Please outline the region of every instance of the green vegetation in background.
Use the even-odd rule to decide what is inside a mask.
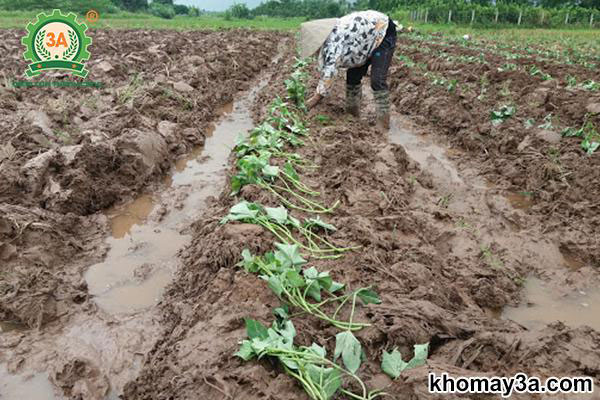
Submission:
[[[347,0],[268,0],[263,2],[251,11],[253,16],[261,15],[277,17],[305,17],[308,19],[312,19],[336,17],[342,16],[350,12],[354,9]]]
[[[110,0],[0,0],[0,10],[13,11],[39,11],[41,10],[50,11],[54,9],[60,9],[72,11],[79,14],[85,14],[89,9],[94,9],[102,14],[119,12],[121,10]]]
[[[517,24],[524,27],[600,27],[600,0],[459,0],[311,0],[266,0],[254,9],[249,9],[245,3],[234,4],[224,13],[208,13],[197,8],[173,3],[173,0],[22,0],[0,0],[0,10],[15,11],[49,10],[57,8],[83,14],[91,8],[96,9],[103,16],[123,11],[147,13],[165,19],[173,19],[177,16],[197,17],[202,15],[223,16],[226,21],[243,20],[250,20],[261,17],[296,18],[308,19],[338,17],[355,10],[373,9],[388,13],[396,19],[435,23],[465,24],[485,27]],[[243,26],[262,28],[268,28],[263,25],[237,23],[232,26]],[[196,24],[192,24],[186,21],[184,29],[194,29]],[[216,24],[220,27],[233,27],[229,24]]]
[[[434,33],[442,33],[446,39],[456,41],[463,45],[474,49],[480,46],[499,51],[517,48],[535,55],[541,50],[549,55],[559,56],[568,64],[568,59],[586,58],[600,60],[600,43],[598,39],[598,31],[589,29],[545,29],[519,28],[513,27],[487,28],[451,25],[445,24],[423,24],[415,23],[415,27],[418,32],[418,36],[425,40],[430,40],[426,37]],[[467,42],[462,39],[465,34],[469,34],[473,40]],[[407,19],[400,19],[400,23],[411,24]]]
[[[176,16],[171,19],[165,19],[144,13],[119,12],[115,14],[100,15],[99,21],[93,24],[88,24],[91,29],[97,28],[106,29],[166,29],[181,30],[228,29],[243,28],[265,30],[279,30],[286,31],[298,29],[304,18],[283,18],[257,17],[251,20],[244,20],[238,19],[226,20],[222,17],[211,15],[202,15],[198,17],[184,16]],[[38,11],[0,11],[0,29],[24,29],[29,22],[36,17]],[[82,13],[79,18],[85,18]]]
[[[410,17],[411,21],[435,23],[450,23],[454,25],[471,25],[485,27],[510,26],[519,25],[523,27],[561,28],[566,27],[600,27],[600,10],[578,7],[554,9],[527,6],[523,7],[514,4],[502,5],[496,7],[471,4],[448,5],[444,4],[432,4],[425,2],[424,4],[410,8],[399,8],[392,12],[392,16],[396,17],[400,15]]]

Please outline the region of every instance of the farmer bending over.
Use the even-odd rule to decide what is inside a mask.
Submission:
[[[301,33],[301,54],[303,58],[311,55],[320,47],[318,63],[321,76],[316,92],[306,103],[308,109],[314,107],[329,91],[338,68],[347,68],[346,81],[346,111],[357,117],[360,113],[360,104],[362,96],[361,80],[371,65],[371,84],[376,104],[377,126],[383,130],[389,129],[390,120],[389,109],[389,92],[386,80],[396,43],[396,24],[387,16],[378,11],[370,11],[355,12],[338,19],[337,18],[312,21],[302,24]]]

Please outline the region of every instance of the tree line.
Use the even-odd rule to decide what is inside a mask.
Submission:
[[[233,4],[224,14],[226,18],[234,18],[249,19],[257,16],[323,18],[338,17],[354,10],[374,9],[391,14],[407,11],[425,10],[429,22],[445,22],[450,9],[457,16],[475,13],[481,17],[481,21],[491,21],[498,22],[500,10],[502,18],[512,22],[518,16],[518,22],[525,14],[526,20],[544,21],[548,24],[563,20],[569,21],[569,17],[584,19],[596,10],[600,10],[600,0],[355,0],[266,0],[252,10],[244,3]],[[11,10],[31,10],[61,8],[84,13],[92,7],[102,13],[118,12],[122,10],[136,12],[147,12],[165,18],[172,18],[176,15],[188,15],[197,16],[203,13],[199,8],[176,4],[171,0],[84,0],[0,0],[0,9]],[[462,19],[458,18],[451,22],[463,23]],[[419,19],[423,19],[423,14],[419,11]],[[565,12],[569,14],[565,19]]]

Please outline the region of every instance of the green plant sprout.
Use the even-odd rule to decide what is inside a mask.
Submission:
[[[252,130],[247,138],[239,137],[234,150],[238,158],[237,166],[239,172],[231,179],[232,195],[237,194],[246,184],[255,184],[269,191],[288,207],[306,212],[317,213],[331,213],[340,203],[336,202],[331,206],[326,206],[310,198],[320,196],[319,192],[310,188],[301,182],[299,175],[295,168],[315,168],[314,164],[304,159],[298,154],[285,151],[284,145],[299,146],[303,144],[300,137],[307,136],[307,129],[297,115],[293,113],[281,99],[277,98],[271,106],[267,120]],[[271,165],[270,160],[272,156],[283,159],[284,163],[282,167]]]
[[[292,163],[288,161],[282,167],[276,166],[270,164],[271,153],[265,150],[258,151],[258,155],[247,155],[239,159],[237,163],[238,172],[231,180],[232,194],[236,194],[240,191],[242,187],[248,184],[254,184],[270,192],[288,207],[306,212],[319,213],[331,213],[339,204],[339,200],[329,207],[308,198],[318,196],[320,193],[310,188],[301,182],[299,176]],[[283,196],[281,193],[286,193],[292,197],[296,202],[294,202]]]
[[[248,339],[242,341],[240,349],[234,354],[245,361],[255,358],[272,357],[279,361],[287,374],[298,380],[310,398],[314,400],[328,400],[333,398],[337,393],[341,393],[353,399],[360,400],[372,400],[387,394],[380,390],[368,391],[366,385],[355,373],[357,368],[353,370],[341,366],[327,358],[326,349],[314,343],[309,347],[304,346],[298,347],[293,344],[296,333],[293,323],[289,320],[275,321],[269,329],[256,320],[246,319],[246,327]],[[343,377],[350,377],[360,388],[359,394],[343,388]],[[343,346],[343,343],[336,343],[336,354],[339,346]],[[360,350],[358,356],[358,363],[360,366]]]
[[[302,249],[311,253],[314,258],[330,259],[339,258],[342,253],[360,248],[361,247],[337,247],[320,235],[314,232],[320,228],[324,230],[330,230],[331,225],[325,224],[321,221],[317,219],[307,219],[304,224],[290,214],[286,208],[281,206],[275,208],[271,207],[264,207],[258,204],[242,201],[231,208],[229,214],[221,220],[222,224],[232,221],[240,221],[259,225],[270,231],[274,235],[281,241],[288,244],[296,244]],[[292,230],[297,230],[303,237],[307,244],[302,243],[292,235]]]
[[[389,376],[394,379],[398,378],[403,371],[409,369],[424,365],[428,356],[429,343],[422,344],[414,344],[414,357],[408,362],[403,361],[401,353],[396,348],[390,353],[385,351],[383,352],[381,368]]]
[[[491,111],[490,117],[492,122],[492,125],[497,126],[501,124],[506,120],[510,118],[515,114],[516,110],[515,106],[504,105],[497,111]]]
[[[324,126],[329,125],[332,121],[332,120],[329,116],[320,114],[315,116],[315,120]]]
[[[305,103],[306,89],[305,82],[308,76],[306,72],[301,69],[296,69],[292,74],[290,78],[286,79],[284,82],[288,95],[288,98],[292,100],[299,109],[306,110]]]
[[[582,138],[581,147],[586,152],[591,155],[600,148],[600,135],[591,121],[588,121],[588,117],[586,115],[586,120],[581,128],[577,129],[570,127],[565,128],[560,134],[564,137],[577,137]]]
[[[368,287],[364,287],[347,294],[335,295],[346,286],[334,281],[328,272],[320,272],[314,267],[303,268],[307,261],[303,259],[298,246],[276,243],[277,250],[273,252],[268,252],[262,256],[253,255],[246,248],[242,253],[243,259],[236,265],[251,273],[258,274],[260,278],[267,282],[268,287],[284,302],[305,312],[325,321],[338,328],[350,331],[359,330],[371,324],[354,322],[353,317],[357,299],[361,300],[365,304],[381,304],[378,294]],[[351,302],[352,309],[349,321],[343,321],[336,318],[346,303]],[[323,306],[337,302],[338,305],[333,315],[329,316],[322,310]],[[322,299],[327,293],[328,299]],[[312,298],[316,302],[311,302],[308,298]],[[283,315],[288,315],[286,311]]]

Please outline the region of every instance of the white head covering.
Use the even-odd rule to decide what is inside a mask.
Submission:
[[[328,18],[326,19],[321,19],[309,21],[301,24],[300,31],[300,39],[299,43],[300,57],[305,58],[314,54],[323,44],[339,20],[338,18]]]

